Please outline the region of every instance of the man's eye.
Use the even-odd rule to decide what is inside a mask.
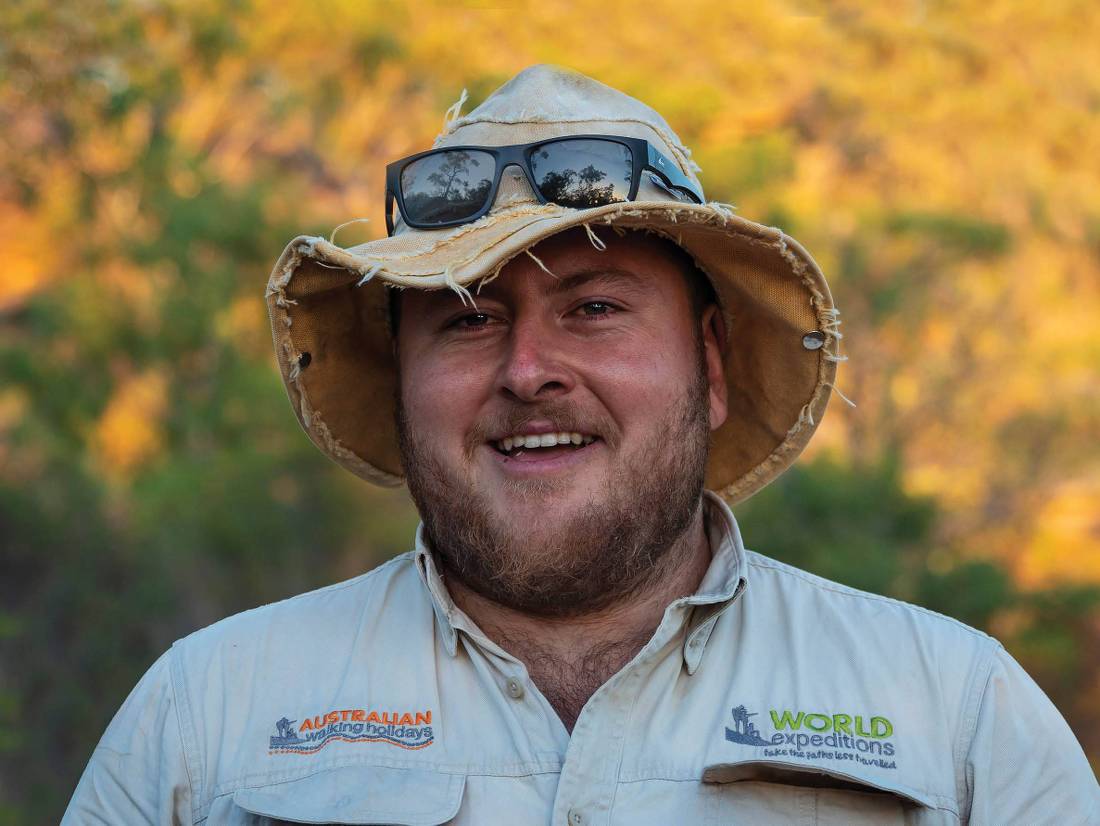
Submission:
[[[604,315],[610,312],[612,308],[609,303],[600,301],[589,301],[579,307],[583,313],[588,316],[593,316]]]
[[[484,327],[489,323],[490,319],[488,315],[484,313],[472,313],[458,318],[453,321],[451,326],[463,329],[467,329]]]

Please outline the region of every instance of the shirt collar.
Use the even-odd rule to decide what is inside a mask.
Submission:
[[[710,491],[703,491],[704,522],[712,555],[711,562],[695,594],[683,599],[683,603],[694,606],[683,644],[683,658],[688,674],[692,676],[698,668],[710,636],[720,616],[736,601],[747,585],[747,559],[738,524],[730,508],[722,498]]]
[[[424,525],[422,521],[416,530],[414,556],[417,569],[429,593],[438,626],[448,653],[453,657],[457,650],[457,633],[456,624],[458,609],[447,590],[437,567],[426,537]]]
[[[673,603],[694,606],[683,646],[683,658],[689,674],[695,674],[711,632],[718,618],[742,592],[747,582],[747,561],[738,525],[732,511],[722,499],[711,491],[703,491],[704,524],[712,554],[711,562],[696,592]],[[457,631],[463,630],[480,638],[480,633],[453,601],[440,575],[421,523],[416,530],[414,555],[417,569],[429,593],[439,629],[448,653],[453,656],[457,650]]]

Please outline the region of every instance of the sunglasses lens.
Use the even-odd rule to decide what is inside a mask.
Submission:
[[[611,140],[587,139],[570,139],[544,144],[536,148],[530,156],[530,165],[540,192],[547,201],[574,208],[588,208],[627,200],[632,178],[632,153],[627,145]]]
[[[408,219],[422,225],[443,224],[470,218],[486,205],[494,173],[494,157],[488,153],[472,150],[456,150],[436,153],[417,160],[404,167],[400,180],[405,213]]]

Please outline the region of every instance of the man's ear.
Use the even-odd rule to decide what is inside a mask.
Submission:
[[[704,351],[709,392],[708,396],[710,428],[714,431],[725,422],[728,412],[728,390],[724,366],[723,355],[726,349],[726,332],[724,320],[717,304],[711,304],[704,310],[701,320]]]

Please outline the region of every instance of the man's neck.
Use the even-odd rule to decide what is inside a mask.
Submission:
[[[487,599],[451,576],[445,582],[453,600],[489,638],[524,663],[533,682],[549,701],[570,733],[584,705],[594,692],[636,655],[657,630],[667,606],[676,599],[695,593],[709,566],[711,555],[700,506],[692,523],[664,558],[671,562],[641,589],[617,603],[586,615],[548,618],[524,613]]]

